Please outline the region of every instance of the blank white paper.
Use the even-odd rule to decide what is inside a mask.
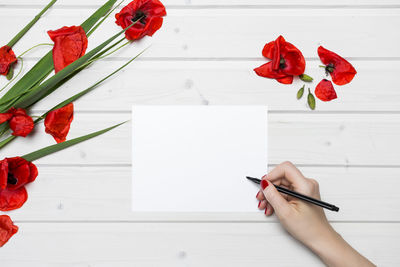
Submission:
[[[133,138],[132,161],[132,205],[133,211],[148,212],[247,212],[258,211],[255,196],[259,187],[246,179],[245,176],[262,177],[267,171],[267,106],[133,106],[132,134]]]

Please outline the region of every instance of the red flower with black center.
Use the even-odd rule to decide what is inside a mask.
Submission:
[[[10,47],[6,45],[0,48],[0,75],[7,75],[11,66],[17,62],[17,59],[11,47]]]
[[[275,79],[281,83],[287,84],[291,84],[293,80],[293,76],[297,76],[303,74],[305,69],[305,60],[300,50],[296,48],[292,43],[286,42],[282,36],[280,36],[274,41],[270,42],[265,45],[262,52],[263,56],[271,60],[271,61],[259,67],[254,69],[257,75],[264,77]]]
[[[45,124],[45,132],[52,135],[54,139],[55,139],[57,143],[64,142],[69,131],[71,123],[73,119],[73,103],[69,103],[63,107],[55,110],[50,111],[46,116],[44,124]]]
[[[18,227],[15,225],[13,223],[11,219],[8,215],[0,215],[0,247],[1,247],[6,243],[7,243],[10,238],[18,231]]]
[[[135,40],[140,39],[146,35],[151,36],[159,29],[161,28],[163,21],[163,16],[166,16],[166,11],[164,5],[160,1],[156,0],[134,0],[124,7],[120,12],[115,15],[116,20],[116,24],[120,26],[124,29],[131,25],[133,22],[138,21],[131,27],[125,32],[126,38],[129,40]]]
[[[12,135],[25,137],[32,131],[34,127],[34,123],[32,118],[28,115],[27,115],[25,110],[21,108],[15,109],[16,108],[11,108],[5,113],[0,113],[0,124],[5,122],[8,121],[9,123],[10,128],[13,132]]]
[[[28,196],[25,187],[26,184],[34,181],[38,174],[38,170],[34,164],[20,157],[15,157],[11,158],[6,158],[0,161],[0,211],[7,211],[17,209],[21,207],[26,201]]]
[[[318,49],[318,54],[322,62],[326,65],[325,68],[326,73],[331,75],[333,82],[337,85],[343,85],[351,82],[357,72],[353,66],[345,59],[335,53],[324,48],[321,45]]]
[[[48,31],[48,34],[54,43],[53,52],[53,56],[54,68],[56,73],[76,60],[84,55],[87,48],[88,42],[87,37],[85,32],[81,26],[76,26],[66,27],[66,26],[54,31]]]
[[[337,96],[331,81],[327,80],[328,79],[324,79],[316,86],[315,93],[315,94],[320,100],[325,101],[330,101],[337,98]]]

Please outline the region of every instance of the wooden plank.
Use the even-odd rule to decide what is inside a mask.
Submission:
[[[303,10],[295,9],[251,9],[247,10],[231,9],[196,9],[192,10],[180,9],[170,9],[163,28],[152,38],[147,38],[135,44],[138,49],[142,49],[153,43],[152,48],[143,56],[151,58],[246,58],[262,58],[261,51],[265,43],[274,39],[282,34],[299,48],[307,58],[317,58],[317,47],[321,44],[345,57],[356,58],[380,58],[399,59],[400,51],[397,46],[398,34],[397,28],[400,23],[400,9],[392,9],[307,9]],[[49,41],[46,31],[52,29],[56,29],[66,25],[79,24],[92,13],[94,9],[55,9],[42,18],[15,48],[18,54],[35,44]],[[16,9],[8,8],[0,10],[1,23],[13,24],[13,29],[22,28],[39,9]],[[114,24],[114,19],[110,18],[90,39],[89,47],[93,47],[121,29]],[[9,40],[17,32],[2,27],[1,34],[3,42]],[[132,56],[132,49],[117,55],[121,56]],[[30,56],[36,55],[33,51]]]
[[[286,0],[282,1],[278,0],[271,0],[267,2],[262,2],[258,0],[218,0],[214,1],[210,0],[163,0],[164,5],[169,6],[185,6],[189,7],[194,6],[218,6],[237,7],[244,8],[242,7],[263,6],[271,7],[278,6],[329,6],[337,7],[356,6],[358,7],[369,6],[377,7],[376,6],[398,5],[398,1],[394,0],[350,0],[339,0],[332,2],[313,0],[307,0],[299,2],[295,0]],[[56,7],[81,6],[99,6],[105,2],[105,0],[88,0],[84,1],[72,0],[59,0],[56,5]],[[27,0],[4,0],[1,5],[22,6],[26,5],[31,6],[34,2]],[[34,5],[45,5],[49,0],[35,0]],[[129,1],[125,2],[129,4]]]
[[[8,242],[1,250],[2,260],[2,266],[7,267],[29,266],[33,267],[90,266],[97,267],[116,266],[243,266],[248,264],[262,266],[266,264],[273,266],[322,266],[320,260],[308,250],[290,237],[281,228],[279,224],[243,223],[220,224],[208,223],[192,223],[188,224],[174,223],[96,223],[92,224],[68,223],[53,224],[49,223],[21,223],[19,233]],[[346,223],[341,223],[333,225],[353,246],[379,266],[396,266],[400,265],[399,248],[400,229],[399,224],[387,223],[364,223],[360,224]],[[283,256],[284,251],[289,251],[289,255]]]
[[[274,113],[269,115],[269,164],[276,164],[286,160],[290,160],[297,164],[317,164],[328,165],[332,164],[345,166],[354,165],[364,165],[383,166],[392,165],[399,166],[400,146],[398,139],[400,135],[400,114],[324,114],[312,112],[308,113]],[[37,160],[42,164],[77,164],[81,165],[94,164],[101,165],[120,164],[130,164],[131,152],[130,124],[126,124],[97,138],[78,145],[44,158]],[[110,113],[76,113],[71,128],[69,138],[80,136],[115,124],[130,118],[130,113]],[[21,138],[1,151],[2,156],[10,156],[24,154],[53,143],[52,137],[44,133],[43,125],[41,123],[36,130],[36,134],[25,139]]]
[[[21,209],[9,213],[12,218],[20,222],[45,221],[87,221],[91,222],[100,221],[165,221],[169,222],[184,221],[215,221],[222,222],[233,221],[272,222],[276,221],[276,217],[265,217],[263,212],[245,213],[132,213],[131,208],[131,167],[81,167],[39,166],[39,176],[36,181],[28,186],[29,200]],[[340,207],[340,212],[336,213],[327,211],[328,219],[335,222],[362,221],[374,222],[378,221],[393,222],[400,221],[400,198],[395,185],[399,183],[400,168],[314,167],[301,167],[300,170],[308,177],[313,177],[319,181],[321,193],[323,199]],[[254,195],[248,196],[254,199],[254,206],[257,207],[256,189]]]
[[[123,73],[120,73],[88,95],[80,99],[77,108],[82,111],[129,111],[132,104],[141,104],[150,105],[157,104],[168,105],[185,104],[236,105],[268,105],[271,111],[305,111],[309,110],[305,96],[300,101],[296,99],[296,92],[305,83],[297,79],[293,85],[283,85],[273,80],[259,77],[251,70],[264,62],[262,61],[149,61],[139,59],[126,68]],[[339,98],[327,103],[317,100],[317,111],[400,111],[400,91],[397,86],[397,75],[400,71],[400,61],[389,62],[383,61],[352,61],[359,72],[354,80],[346,86],[335,86]],[[86,88],[101,78],[124,64],[125,60],[100,61],[71,80],[67,84],[51,95],[49,99],[34,106],[35,111],[44,111],[77,92]],[[306,84],[313,91],[317,83],[325,77],[324,69],[319,67],[320,62],[316,60],[309,60],[306,72],[315,78],[315,82]],[[24,64],[28,70],[35,62],[29,61]]]

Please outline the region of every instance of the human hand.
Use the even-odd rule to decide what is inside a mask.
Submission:
[[[325,215],[324,210],[320,207],[278,192],[274,185],[278,185],[311,197],[313,198],[320,199],[319,185],[316,180],[307,178],[290,162],[284,162],[275,167],[271,172],[264,176],[261,182],[261,188],[256,197],[259,201],[258,209],[265,210],[265,215],[269,216],[275,213],[281,224],[291,235],[309,248],[322,259],[325,264],[329,266],[375,266],[355,250],[332,228]]]

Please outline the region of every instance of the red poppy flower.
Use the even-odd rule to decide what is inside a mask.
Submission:
[[[328,79],[324,79],[316,86],[315,93],[315,94],[320,100],[325,101],[329,101],[337,98],[337,96],[331,81],[327,80]]]
[[[271,61],[259,67],[254,69],[257,75],[264,77],[276,79],[278,82],[286,84],[291,84],[293,80],[293,76],[297,76],[303,74],[305,69],[305,60],[300,50],[290,43],[285,41],[285,40],[281,35],[274,41],[270,42],[265,45],[262,52],[263,56],[271,60]]]
[[[25,203],[27,199],[27,192],[24,186],[28,183],[33,182],[36,178],[38,174],[38,170],[34,164],[20,157],[16,157],[12,158],[6,158],[0,161],[0,211],[7,211],[17,209],[21,207]]]
[[[158,0],[134,0],[124,7],[120,12],[115,15],[116,20],[116,24],[120,26],[124,29],[131,25],[135,21],[140,20],[125,32],[126,38],[129,40],[135,40],[140,39],[146,35],[151,36],[159,29],[161,28],[163,21],[163,16],[166,16],[166,11],[164,5]]]
[[[64,142],[69,131],[71,123],[73,119],[73,103],[69,103],[63,107],[49,112],[46,117],[44,122],[45,126],[45,132],[52,135],[54,139],[55,139],[57,143]]]
[[[53,52],[53,56],[54,68],[56,73],[76,60],[84,55],[87,48],[88,42],[85,32],[81,26],[76,26],[66,27],[66,26],[54,31],[48,31],[48,34],[54,43]]]
[[[18,61],[11,47],[7,46],[4,46],[0,48],[0,75],[7,75],[11,66]]]
[[[11,219],[8,215],[0,215],[0,247],[1,247],[6,243],[7,243],[10,238],[18,231],[18,227],[15,225],[13,223]]]
[[[324,48],[321,45],[318,49],[318,54],[322,62],[326,65],[325,69],[327,74],[330,73],[333,82],[338,85],[343,85],[351,82],[357,72],[353,66],[345,59],[335,53]]]
[[[34,123],[32,118],[28,115],[27,115],[25,110],[21,108],[15,109],[16,108],[11,108],[5,113],[0,113],[0,124],[5,122],[8,121],[9,123],[10,128],[13,132],[12,135],[25,137],[32,131],[34,127]]]

